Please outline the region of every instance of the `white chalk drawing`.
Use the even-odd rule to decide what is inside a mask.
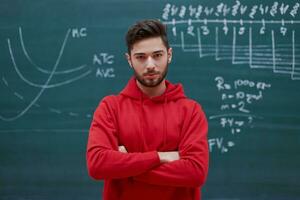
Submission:
[[[196,33],[196,44],[186,44],[186,37],[184,31],[180,31],[180,43],[170,45],[173,47],[177,47],[181,48],[183,52],[198,52],[199,58],[210,56],[214,57],[216,61],[223,60],[231,60],[233,64],[247,64],[253,69],[269,69],[273,71],[273,73],[284,74],[289,74],[292,80],[300,80],[300,58],[299,54],[300,50],[300,45],[297,45],[295,39],[295,30],[291,30],[291,37],[287,37],[287,41],[290,40],[290,44],[280,44],[276,45],[276,34],[274,30],[271,30],[270,35],[271,40],[269,45],[255,45],[253,41],[253,30],[250,26],[248,29],[248,45],[237,45],[237,27],[232,27],[232,44],[221,44],[220,39],[220,32],[219,27],[215,27],[214,33],[210,32],[209,34],[214,34],[215,38],[214,44],[203,44],[202,39],[203,33],[198,26]],[[243,37],[247,37],[245,33]]]
[[[209,120],[218,122],[224,132],[224,137],[209,138],[208,143],[209,143],[210,151],[219,151],[222,153],[227,153],[232,147],[236,146],[234,139],[236,135],[242,134],[245,129],[250,129],[254,127],[256,120],[263,120],[264,118],[253,113],[253,106],[262,100],[265,92],[271,88],[271,84],[269,83],[258,81],[254,81],[246,79],[237,79],[231,82],[226,81],[223,76],[215,77],[216,87],[220,95],[221,102],[220,109],[220,114],[214,115],[209,116]]]
[[[249,65],[251,69],[270,69],[273,73],[280,74],[289,74],[292,80],[300,80],[300,44],[297,44],[296,35],[300,25],[300,20],[297,20],[300,3],[296,3],[292,5],[284,2],[280,3],[276,1],[268,5],[262,3],[257,5],[244,5],[238,0],[232,4],[228,4],[221,2],[214,6],[200,5],[176,5],[171,3],[167,3],[162,10],[162,22],[168,26],[172,33],[171,42],[171,46],[175,48],[179,48],[184,52],[198,52],[199,58],[210,56],[215,58],[215,60],[231,60],[233,64],[245,64]],[[261,37],[268,38],[268,41],[256,41]],[[278,20],[279,16],[282,19]]]
[[[42,88],[43,87],[49,88],[58,87],[67,84],[69,84],[82,78],[83,78],[88,75],[92,72],[92,70],[88,70],[80,75],[62,82],[57,83],[48,85],[46,86],[41,84],[37,84],[32,82],[25,78],[19,69],[15,59],[10,41],[10,39],[8,39],[8,46],[12,62],[15,69],[15,70],[20,78],[26,83],[31,86],[36,87]],[[28,54],[28,53],[25,47],[22,34],[22,30],[23,29],[19,28],[20,38],[22,49],[26,57],[34,67],[40,71],[47,74],[49,73],[53,73],[40,67],[34,63]],[[70,32],[70,28],[67,32],[60,51],[61,53],[57,59],[56,61],[57,65],[60,63],[65,47],[69,37]],[[81,66],[73,69],[62,71],[53,72],[55,74],[54,75],[58,74],[62,74],[71,73],[82,69],[88,65],[83,65]]]
[[[23,28],[19,27],[19,36],[21,45],[23,52],[27,59],[31,64],[33,66],[39,71],[46,74],[50,74],[52,72],[46,69],[42,68],[35,63],[30,56],[27,50],[26,46],[24,42],[23,36],[22,29]],[[77,71],[81,70],[87,67],[87,65],[85,64],[78,67],[72,68],[67,70],[59,71],[54,72],[55,75],[60,74],[66,74]],[[67,32],[67,35],[65,40],[64,43],[68,40],[70,32],[70,28]],[[64,49],[64,46],[63,47]]]
[[[169,36],[171,47],[176,48],[187,54],[200,58],[211,57],[217,61],[227,60],[234,65],[247,65],[252,70],[260,71],[258,70],[270,71],[270,75],[275,74],[282,75],[282,78],[287,78],[296,83],[300,78],[300,45],[298,40],[300,24],[299,15],[300,3],[282,2],[264,2],[256,4],[247,2],[247,4],[238,0],[229,3],[225,2],[216,2],[216,5],[207,5],[195,2],[189,3],[166,3],[162,10],[161,21],[166,24],[171,34]],[[242,80],[238,78],[232,82],[225,80],[223,76],[219,76],[214,79],[221,101],[218,112],[209,116],[209,120],[221,127],[221,132],[218,137],[211,136],[208,141],[211,152],[218,151],[222,153],[226,153],[232,148],[236,146],[235,136],[240,134],[254,127],[257,120],[263,120],[264,118],[255,114],[253,106],[262,101],[265,93],[271,87],[271,83],[261,82],[256,82],[248,79]]]
[[[247,4],[242,3],[238,0],[227,3],[220,1],[214,3],[219,3],[214,5],[209,4],[200,4],[203,2],[189,2],[186,4],[166,3],[162,11],[162,18],[165,22],[171,19],[179,19],[183,20],[186,18],[190,18],[195,20],[215,17],[226,18],[233,18],[240,17],[249,19],[253,20],[259,18],[271,18],[275,19],[280,18],[290,18],[294,19],[298,17],[299,12],[300,4],[299,2],[290,2],[286,3],[286,1],[282,2],[275,1],[273,2],[263,2],[256,4],[248,4],[251,2],[247,2]]]
[[[39,88],[39,90],[34,98],[16,115],[7,117],[0,115],[0,120],[9,122],[10,121],[14,121],[26,114],[32,106],[40,107],[41,106],[37,103],[42,94],[48,89],[62,86],[80,80],[88,75],[93,71],[90,69],[88,69],[86,64],[80,65],[79,67],[75,67],[67,70],[59,71],[58,68],[65,50],[65,47],[67,43],[71,30],[68,29],[61,46],[59,53],[51,70],[47,70],[43,68],[36,64],[30,56],[25,44],[22,29],[23,28],[19,27],[19,38],[23,53],[29,62],[35,69],[44,74],[48,75],[48,76],[45,82],[41,84],[28,79],[24,76],[22,72],[18,66],[16,57],[15,57],[11,39],[7,37],[7,45],[12,65],[14,69],[18,76],[23,82],[32,87]],[[64,75],[79,71],[80,70],[86,70],[81,74],[73,77],[61,82],[49,84],[55,75]],[[18,92],[13,91],[13,95],[24,102],[24,96]],[[50,112],[60,114],[63,112],[58,109],[52,108],[48,108]],[[9,88],[9,83],[3,75],[2,81],[5,86]],[[80,116],[78,113],[71,112],[67,115],[74,117]],[[86,117],[90,118],[91,114],[86,114]]]

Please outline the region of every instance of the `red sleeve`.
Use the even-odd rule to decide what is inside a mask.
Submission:
[[[88,140],[86,157],[87,161],[87,165],[90,176],[96,179],[108,179],[121,178],[139,175],[139,174],[143,173],[160,164],[160,160],[156,151],[151,152],[139,153],[122,153],[118,151],[118,144],[117,129],[115,123],[114,124],[113,109],[110,107],[112,102],[109,98],[105,98],[100,104],[96,110],[91,125]]]
[[[182,136],[181,141],[179,145],[180,160],[175,161],[168,163],[163,164],[147,172],[135,177],[135,180],[146,182],[150,184],[161,185],[173,186],[192,187],[198,187],[204,184],[207,176],[208,170],[209,155],[207,139],[208,124],[204,113],[199,105],[196,103],[192,111],[193,112],[188,113],[185,119],[182,131]]]

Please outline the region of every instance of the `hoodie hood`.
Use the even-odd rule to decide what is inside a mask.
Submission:
[[[165,82],[166,84],[166,88],[165,92],[161,95],[160,96],[152,97],[151,100],[156,101],[160,101],[164,102],[169,101],[174,101],[182,98],[186,98],[185,94],[184,93],[183,86],[180,84],[173,84],[166,80]],[[143,93],[137,85],[136,82],[136,78],[134,77],[132,77],[126,86],[121,92],[120,94],[137,100],[146,99],[150,99],[148,96]]]

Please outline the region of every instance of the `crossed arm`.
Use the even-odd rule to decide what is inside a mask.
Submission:
[[[158,152],[158,155],[161,163],[166,163],[171,162],[176,160],[180,160],[179,153],[178,151],[170,151],[168,152]],[[124,153],[128,153],[125,147],[126,146],[118,146],[118,151]]]
[[[202,185],[206,179],[208,168],[208,156],[207,133],[207,121],[199,105],[194,106],[193,112],[186,118],[190,119],[184,123],[182,129],[184,133],[181,139],[178,151],[160,152],[155,151],[136,153],[128,152],[124,146],[118,146],[118,141],[114,124],[109,114],[108,108],[104,106],[100,106],[94,117],[91,127],[88,143],[87,154],[87,159],[88,169],[91,176],[96,179],[115,179],[132,177],[134,180],[157,185],[179,186],[186,187],[196,187]]]

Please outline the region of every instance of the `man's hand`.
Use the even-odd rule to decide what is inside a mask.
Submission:
[[[166,163],[174,161],[181,159],[180,158],[178,151],[171,151],[169,152],[158,152],[158,153],[161,163]]]
[[[126,146],[119,146],[118,149],[118,151],[124,153],[128,153],[125,147]]]
[[[161,163],[166,163],[171,162],[177,160],[179,160],[180,159],[178,151],[171,151],[167,152],[158,152],[158,153]],[[118,149],[118,151],[124,153],[128,153],[125,147],[126,146],[119,146]]]

